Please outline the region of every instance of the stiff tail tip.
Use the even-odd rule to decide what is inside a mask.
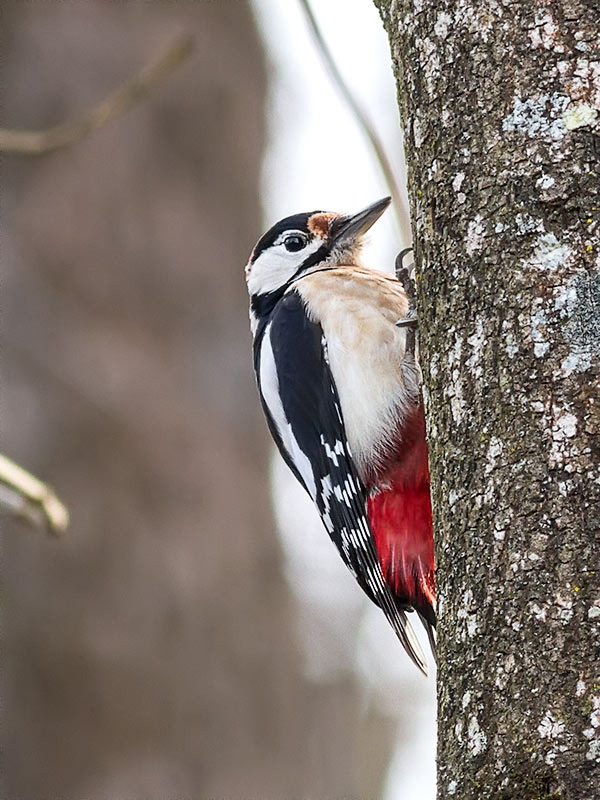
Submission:
[[[428,676],[428,667],[426,658],[415,632],[404,611],[399,611],[398,619],[394,621],[394,627],[401,642],[410,658],[426,677]]]

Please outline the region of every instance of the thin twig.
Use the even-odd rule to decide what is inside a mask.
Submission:
[[[0,504],[17,516],[21,517],[37,527],[45,527],[52,533],[57,535],[65,531],[69,521],[69,514],[66,508],[51,489],[28,472],[6,457],[0,454]]]
[[[389,159],[388,159],[382,142],[374,126],[352,93],[341,74],[333,57],[325,41],[314,16],[308,0],[299,0],[301,6],[309,23],[316,45],[322,56],[339,90],[369,141],[393,199],[393,204],[402,239],[405,244],[409,244],[412,240],[409,213]]]
[[[41,155],[71,144],[124,113],[148,95],[161,78],[189,57],[194,47],[193,37],[183,34],[152,62],[146,66],[132,79],[120,87],[100,102],[71,121],[67,121],[43,131],[34,131],[7,129],[0,129],[0,151],[30,155]]]

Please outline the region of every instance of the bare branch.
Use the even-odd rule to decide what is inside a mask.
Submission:
[[[34,131],[7,129],[0,129],[0,151],[28,155],[42,155],[71,144],[126,112],[132,107],[146,97],[162,77],[186,60],[193,51],[194,43],[192,36],[182,35],[152,62],[143,68],[138,75],[120,87],[103,100],[71,121],[66,121],[44,131]]]
[[[48,531],[56,535],[65,531],[69,521],[69,512],[51,489],[28,472],[0,453],[0,504],[17,516],[21,517],[37,527],[46,527]]]
[[[370,143],[375,156],[393,199],[393,204],[402,240],[407,245],[411,243],[412,237],[409,213],[389,159],[387,157],[384,146],[374,126],[352,93],[341,74],[333,57],[323,37],[309,4],[308,0],[299,0],[308,22],[316,44],[336,85],[355,117],[359,126],[363,131]]]

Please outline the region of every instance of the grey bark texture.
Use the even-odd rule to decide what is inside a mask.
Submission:
[[[427,404],[440,609],[439,656],[438,798],[513,800],[591,800],[600,797],[600,530],[599,414],[600,288],[598,228],[600,131],[600,6],[592,1],[472,0],[376,0],[390,39],[405,141],[417,265],[421,353]]]

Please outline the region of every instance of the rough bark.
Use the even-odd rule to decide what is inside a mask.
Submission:
[[[420,341],[427,399],[440,611],[438,798],[510,800],[594,800],[600,793],[600,400],[598,389],[600,342],[600,286],[598,233],[600,125],[599,6],[585,0],[486,0],[376,0],[391,42],[405,142],[419,281]]]

